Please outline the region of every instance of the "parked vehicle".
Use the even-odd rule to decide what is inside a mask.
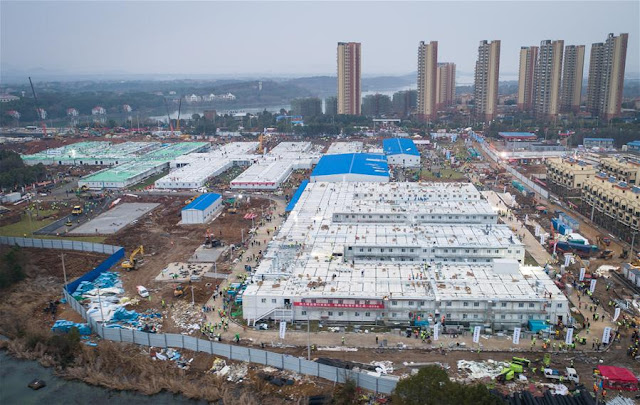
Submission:
[[[549,379],[562,380],[572,381],[579,384],[579,377],[575,369],[567,367],[564,371],[548,368],[544,368],[544,373],[545,377]]]
[[[143,298],[147,298],[149,297],[149,293],[147,289],[143,286],[140,285],[136,287],[137,289],[138,294]]]

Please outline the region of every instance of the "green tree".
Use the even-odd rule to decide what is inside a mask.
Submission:
[[[24,258],[22,254],[21,250],[18,246],[14,246],[6,253],[2,255],[2,259],[0,262],[0,289],[8,287],[22,280],[26,277],[23,267]]]
[[[491,394],[484,385],[466,385],[454,382],[450,380],[445,370],[437,366],[428,366],[423,368],[415,375],[400,381],[392,394],[392,402],[405,405],[497,405],[502,403],[499,398]]]

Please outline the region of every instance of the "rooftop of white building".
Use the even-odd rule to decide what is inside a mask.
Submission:
[[[341,154],[352,153],[358,153],[363,152],[364,148],[363,142],[357,141],[351,142],[333,142],[328,149],[325,155]]]
[[[538,301],[545,300],[545,293],[561,299],[562,294],[555,284],[540,267],[524,266],[520,267],[514,272],[503,274],[494,270],[494,264],[442,264],[428,265],[421,263],[357,263],[353,265],[346,265],[337,261],[311,261],[304,266],[295,266],[290,274],[275,278],[270,277],[262,280],[259,274],[244,293],[264,296],[289,296],[313,299],[318,298],[388,299],[447,300]]]

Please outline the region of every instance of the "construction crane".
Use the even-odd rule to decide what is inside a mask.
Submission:
[[[130,270],[134,270],[136,269],[138,264],[141,259],[136,258],[137,254],[144,255],[144,249],[142,245],[141,244],[138,248],[133,251],[129,258],[129,260],[125,260],[120,266],[124,269]]]
[[[166,110],[167,114],[168,122],[170,128],[171,136],[175,135],[174,134],[174,129],[171,121],[168,103],[166,97],[163,97]]]
[[[259,146],[258,153],[260,154],[264,154],[263,144],[264,140],[264,135],[261,133],[259,136]]]
[[[32,81],[30,76],[29,80],[35,102],[36,112],[38,118],[42,120],[41,123],[43,130],[43,137],[47,138],[47,134],[46,123],[43,116],[42,111],[44,111],[39,108],[39,105],[36,93]]]
[[[179,100],[178,113],[176,127],[176,131],[180,131],[180,119],[181,109],[182,95]]]

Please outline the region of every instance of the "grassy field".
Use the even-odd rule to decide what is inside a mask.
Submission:
[[[32,232],[37,230],[54,222],[56,220],[51,218],[47,219],[36,220],[34,214],[32,219],[29,215],[25,215],[19,222],[1,227],[0,228],[0,235],[7,236],[12,236],[21,237],[25,236],[30,237]]]
[[[25,215],[20,222],[0,227],[0,235],[4,236],[25,237],[30,237],[44,239],[60,239],[60,237],[49,235],[31,235],[32,231],[35,231],[54,222],[56,220],[51,218],[47,219],[35,220],[35,214],[31,220],[28,215]],[[79,236],[75,237],[65,237],[65,239],[89,242],[98,243],[104,242],[105,238],[104,236]],[[41,211],[41,215],[48,215],[55,214],[55,211]]]
[[[422,170],[422,175],[421,180],[430,180],[434,181],[447,179],[456,180],[464,179],[464,173],[459,172],[453,169],[448,168],[444,168],[440,170],[441,177],[439,178],[436,177],[433,172],[425,169]]]

